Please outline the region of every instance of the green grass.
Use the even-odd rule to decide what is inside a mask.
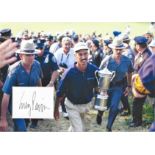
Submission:
[[[82,23],[76,22],[52,22],[44,23],[46,22],[41,23],[41,22],[28,23],[24,22],[17,22],[15,23],[0,23],[0,29],[5,28],[11,28],[13,32],[13,34],[17,34],[17,32],[19,32],[25,29],[29,29],[29,30],[38,32],[39,31],[43,30],[47,32],[50,32],[55,35],[58,32],[62,32],[66,30],[71,29],[77,32],[77,33],[88,34],[88,33],[91,34],[92,32],[96,32],[98,34],[102,33],[104,36],[106,33],[110,33],[111,34],[113,30],[118,30],[122,31],[128,26],[126,25],[130,25],[131,29],[131,35],[135,36],[136,35],[144,34],[149,28],[149,23],[145,22],[128,22],[130,23],[121,22],[117,23],[117,22],[80,22]]]
[[[154,118],[154,112],[153,108],[151,104],[146,104],[144,105],[143,116],[145,124],[148,124],[153,122]]]
[[[142,118],[143,116],[144,125],[146,125],[151,124],[154,120],[155,119],[154,116],[154,112],[153,105],[148,101],[150,100],[146,99],[145,104],[143,106],[143,114]],[[129,99],[129,103],[132,110],[133,103],[133,99],[130,95]],[[133,120],[132,119],[132,117],[130,117],[129,121]],[[129,123],[128,120],[127,123]]]

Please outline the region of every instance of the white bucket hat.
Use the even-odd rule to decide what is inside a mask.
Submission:
[[[152,40],[150,44],[149,43],[149,47],[155,47],[155,40]]]
[[[35,46],[32,40],[24,40],[21,42],[20,49],[16,51],[16,53],[21,54],[27,54],[25,55],[34,54],[38,54],[39,53],[36,49],[35,51]]]
[[[74,48],[74,52],[77,52],[81,50],[88,50],[88,48],[87,44],[83,42],[80,42],[76,44]]]
[[[128,45],[124,43],[123,42],[123,38],[121,37],[115,37],[112,43],[108,45],[110,48],[115,49],[125,49]]]

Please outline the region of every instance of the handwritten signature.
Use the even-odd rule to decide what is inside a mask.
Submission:
[[[28,114],[30,118],[33,110],[34,111],[42,112],[42,113],[46,110],[50,110],[50,108],[43,104],[44,103],[39,104],[36,97],[37,95],[36,96],[36,91],[34,91],[32,95],[32,99],[29,101],[31,102],[29,102],[24,99],[25,93],[24,91],[20,99],[19,109],[22,110],[27,110],[28,108]]]

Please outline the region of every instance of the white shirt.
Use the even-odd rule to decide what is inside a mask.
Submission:
[[[50,46],[49,52],[51,53],[55,53],[59,48],[61,48],[58,42],[54,43]]]
[[[57,64],[60,65],[60,63],[65,63],[68,67],[69,68],[74,66],[75,61],[75,57],[74,52],[72,48],[70,50],[67,54],[65,52],[64,54],[63,48],[61,48],[57,50],[54,54],[55,57],[57,61]]]

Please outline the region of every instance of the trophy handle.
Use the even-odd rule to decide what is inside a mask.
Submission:
[[[114,71],[112,71],[112,76],[110,81],[112,81],[114,79],[115,75],[116,72]]]
[[[98,84],[99,86],[98,74],[98,70],[95,71],[95,76]]]

